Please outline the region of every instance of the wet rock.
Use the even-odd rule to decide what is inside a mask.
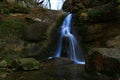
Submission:
[[[61,58],[52,58],[53,59],[45,60],[45,61],[41,62],[40,68],[41,67],[41,70],[43,67],[44,69],[52,69],[53,70],[55,69],[56,70],[56,69],[59,69],[62,70],[62,72],[64,73],[64,72],[69,73],[69,71],[67,72],[67,70],[74,70],[77,71],[79,73],[79,72],[81,73],[81,72],[84,72],[86,70],[84,69],[85,68],[85,65],[82,65],[82,64],[76,64],[71,60],[69,58],[66,58],[66,57],[61,57]],[[78,70],[78,71],[77,70]]]
[[[20,59],[15,59],[12,64],[13,64],[13,66],[17,71],[17,69],[28,70],[34,70],[39,69],[39,62],[33,58],[24,58]]]
[[[4,68],[7,67],[8,64],[7,63],[5,60],[0,60],[0,68]]]
[[[52,64],[53,65],[63,65],[64,66],[65,65],[74,64],[74,62],[68,58],[62,57],[58,58],[53,58],[46,60],[45,61],[46,65]]]
[[[111,74],[120,73],[120,51],[116,49],[110,48],[94,48],[92,49],[88,52],[87,60],[86,65],[86,66],[88,70],[88,71],[93,72],[102,72],[107,74]]]
[[[71,60],[65,57],[60,57],[62,58],[55,58],[48,60],[43,61],[45,62],[41,62],[40,69],[41,71],[41,69],[45,71],[47,75],[48,75],[52,76],[56,78],[56,80],[60,79],[61,80],[65,80],[63,79],[69,80],[73,80],[74,78],[78,80],[85,80],[83,77],[85,73],[85,65],[76,64]]]
[[[74,63],[74,62],[67,58],[63,57],[59,58],[57,58],[46,60],[41,61],[40,64],[40,68],[39,70],[31,71],[30,71],[14,72],[7,76],[9,77],[6,79],[14,80],[18,79],[31,80],[37,80],[39,78],[41,80],[114,80],[113,76],[109,76],[99,73],[92,74],[90,73],[85,72],[85,65],[75,64]]]

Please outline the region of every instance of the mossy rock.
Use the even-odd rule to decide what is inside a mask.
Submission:
[[[3,79],[2,80],[8,76],[8,74],[12,72],[12,70],[5,68],[0,68],[0,79],[1,80],[2,77]]]
[[[7,68],[0,68],[0,73],[11,73],[13,71]]]
[[[7,62],[5,60],[1,60],[0,63],[0,68],[3,67],[7,67]]]
[[[28,70],[34,70],[39,69],[39,61],[38,61],[33,58],[22,58],[20,59],[15,59],[12,64],[17,71],[17,69]]]

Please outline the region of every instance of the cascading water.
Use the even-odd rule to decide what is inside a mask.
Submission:
[[[62,51],[62,45],[63,45],[62,41],[63,37],[64,37],[68,38],[68,42],[69,44],[67,48],[67,51],[66,51],[69,58],[73,60],[76,64],[85,64],[85,61],[80,49],[76,39],[75,37],[71,32],[71,22],[72,14],[68,14],[68,15],[65,19],[61,27],[60,40],[59,41],[58,48],[56,52],[55,57],[61,57]]]

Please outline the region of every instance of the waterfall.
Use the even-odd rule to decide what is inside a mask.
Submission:
[[[81,51],[78,43],[75,37],[71,32],[71,22],[72,14],[68,14],[66,18],[65,18],[61,27],[60,36],[59,42],[57,50],[55,54],[55,57],[61,57],[62,51],[62,47],[63,45],[62,40],[65,36],[68,40],[69,46],[68,44],[67,49],[66,53],[67,51],[67,56],[77,64],[85,64],[85,61],[83,55]]]

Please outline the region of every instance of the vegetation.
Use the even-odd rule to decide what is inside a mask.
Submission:
[[[5,20],[1,21],[0,26],[0,45],[1,43],[0,50],[0,55],[3,59],[4,57],[8,62],[12,62],[9,60],[13,60],[13,59],[18,57],[21,55],[19,55],[21,52],[22,51],[18,49],[20,48],[15,47],[17,46],[17,43],[18,45],[20,41],[19,37],[21,37],[22,30],[24,25],[22,24],[21,23],[22,20],[18,19],[7,19],[9,20]]]
[[[9,20],[5,20],[1,21],[0,26],[0,37],[4,37],[8,35],[9,34],[15,35],[18,36],[22,36],[19,34],[23,32],[21,32],[22,30],[24,25],[20,22],[22,22],[22,19],[7,19]]]
[[[27,8],[27,4],[26,3],[26,7],[23,7],[21,3],[21,5],[17,4],[17,2],[10,4],[5,1],[1,2],[0,3],[0,14],[7,14],[7,15],[11,13],[29,13],[30,12],[30,8],[28,6]]]

